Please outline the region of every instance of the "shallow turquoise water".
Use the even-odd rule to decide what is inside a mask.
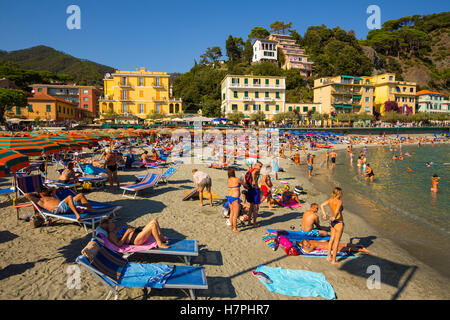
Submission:
[[[383,206],[388,209],[407,218],[426,225],[434,230],[448,235],[450,231],[449,217],[450,211],[449,190],[450,165],[442,164],[450,161],[450,145],[437,146],[423,145],[420,148],[416,146],[404,146],[400,149],[390,151],[389,147],[383,147],[367,148],[367,159],[374,171],[375,175],[373,184],[363,179],[364,168],[358,170],[356,162],[361,149],[354,149],[354,155],[353,165],[350,164],[350,157],[344,152],[339,154],[339,160],[333,177],[346,187],[346,192],[357,193],[361,196]],[[430,192],[432,174],[437,174],[440,178],[437,194]],[[411,157],[405,156],[404,160],[392,160],[393,153],[399,156],[400,152],[409,152]],[[433,163],[431,167],[426,167],[425,162]],[[408,172],[408,166],[412,168],[413,172]]]

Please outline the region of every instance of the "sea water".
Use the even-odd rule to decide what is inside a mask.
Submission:
[[[365,167],[357,168],[357,158],[364,149],[354,148],[353,164],[346,151],[338,152],[336,166],[332,166],[331,162],[326,165],[316,166],[318,178],[313,180],[321,180],[322,191],[330,192],[334,186],[342,186],[344,195],[343,199],[344,207],[361,216],[377,230],[406,250],[413,256],[427,264],[450,279],[450,226],[449,222],[450,212],[449,190],[450,165],[444,165],[450,162],[450,145],[436,145],[411,145],[399,147],[392,149],[388,146],[370,147],[366,149],[367,161],[371,166],[375,174],[373,183],[364,179]],[[436,173],[440,178],[437,193],[431,192],[431,176]],[[405,160],[392,160],[393,154],[399,156],[402,151]],[[428,161],[432,166],[425,166]],[[408,152],[412,157],[404,155]],[[327,190],[322,190],[325,185]]]

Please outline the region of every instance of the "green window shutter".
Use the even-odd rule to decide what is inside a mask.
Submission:
[[[265,79],[265,84],[268,85],[269,83],[269,79]]]
[[[308,112],[308,107],[306,106],[303,107],[303,112],[306,112],[304,113]]]
[[[225,100],[225,93],[223,93],[223,100]]]
[[[257,105],[253,105],[253,111],[256,111],[257,109]]]
[[[312,108],[313,112],[317,111],[316,110],[316,107],[314,105]]]
[[[248,84],[248,78],[245,78],[244,81],[245,84]]]
[[[7,111],[12,111],[12,106],[8,106],[7,109]]]
[[[280,98],[279,92],[276,92],[276,98]]]
[[[234,98],[237,98],[238,96],[238,92],[236,91],[234,91]]]
[[[279,105],[276,105],[276,111],[279,111]]]
[[[17,106],[16,107],[16,115],[21,115],[21,108]]]
[[[233,104],[232,106],[232,110],[235,111],[237,111],[238,107],[238,105],[237,104]]]
[[[292,111],[292,106],[289,106],[289,111]]]
[[[249,110],[249,106],[250,105],[246,104],[244,106],[244,111],[248,111]]]
[[[255,93],[255,98],[259,98],[259,93],[257,90]]]
[[[42,88],[38,88],[38,92],[43,92],[43,89]]]
[[[245,91],[244,94],[245,97],[248,97],[248,91]]]
[[[46,105],[46,112],[51,112],[51,105]]]
[[[276,79],[276,85],[279,85],[279,79]]]
[[[297,111],[301,112],[300,111],[300,106],[297,106]]]
[[[269,92],[265,92],[265,97],[269,97]]]
[[[267,103],[265,106],[265,111],[269,111],[269,106]]]
[[[28,112],[33,112],[33,109],[31,104],[29,105],[28,106]]]

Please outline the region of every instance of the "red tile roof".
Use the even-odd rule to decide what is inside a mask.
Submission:
[[[434,92],[427,90],[422,90],[418,92],[416,92],[416,95],[427,95],[431,94],[436,95],[440,95],[444,96],[444,94],[436,92]]]
[[[68,101],[61,98],[50,95],[43,93],[37,93],[30,97],[29,96],[28,100],[35,101],[57,101],[72,105],[76,106],[74,104]]]

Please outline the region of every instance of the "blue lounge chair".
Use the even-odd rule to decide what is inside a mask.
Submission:
[[[91,182],[94,186],[99,187],[104,186],[109,178],[105,175],[101,175],[100,172],[106,172],[107,171],[101,168],[93,167],[94,171],[96,171],[100,174],[93,173],[91,177],[90,177],[86,167],[87,165],[78,164],[78,171],[80,171],[81,172],[83,176],[78,177],[78,180],[82,183],[86,181],[87,182]]]
[[[112,215],[122,207],[93,201],[89,201],[95,212],[86,211],[80,214],[81,218],[81,222],[87,234],[88,233],[87,226],[89,224],[92,228],[92,233],[95,233],[94,225],[102,219],[111,215]],[[34,175],[30,176],[26,176],[17,178],[17,188],[20,194],[39,192],[41,191],[43,184],[43,179],[41,175]],[[32,201],[30,201],[36,212],[40,214],[44,219],[47,222],[49,218],[59,219],[78,223],[75,214],[56,214],[41,207],[36,203]],[[56,193],[57,198],[62,201],[69,195],[75,196],[75,194],[72,190],[66,189],[67,190],[62,190]]]
[[[155,254],[170,255],[181,256],[186,264],[190,265],[191,258],[198,256],[198,241],[194,240],[174,238],[168,238],[170,247],[166,249],[162,248],[158,248],[133,252],[118,252],[126,258],[135,253],[142,253]],[[96,239],[104,245],[104,241],[102,235],[107,238],[107,232],[98,226],[96,229]],[[111,250],[114,249],[107,247]]]
[[[205,271],[203,267],[184,266],[160,264],[150,264],[134,263],[128,262],[117,254],[97,242],[98,245],[106,251],[106,254],[102,254],[98,259],[101,261],[101,265],[112,271],[113,276],[119,274],[118,278],[112,278],[111,273],[108,275],[103,271],[99,269],[99,265],[82,255],[78,256],[75,262],[84,268],[109,288],[109,292],[105,300],[110,298],[111,294],[115,293],[115,300],[117,300],[120,287],[130,287],[155,288],[188,289],[191,297],[195,301],[195,289],[208,289]],[[151,280],[156,279],[156,282]]]
[[[169,178],[177,171],[177,169],[173,167],[169,167],[161,176],[161,177],[160,181],[166,183],[167,183]],[[143,179],[146,175],[136,175],[136,178],[139,179]]]
[[[158,183],[162,175],[158,174],[151,174],[149,173],[145,175],[145,177],[138,183],[135,184],[119,187],[124,190],[123,195],[125,197],[131,198],[135,199],[138,192],[138,191],[155,187]],[[136,192],[135,193],[133,197],[126,195],[126,191]]]

